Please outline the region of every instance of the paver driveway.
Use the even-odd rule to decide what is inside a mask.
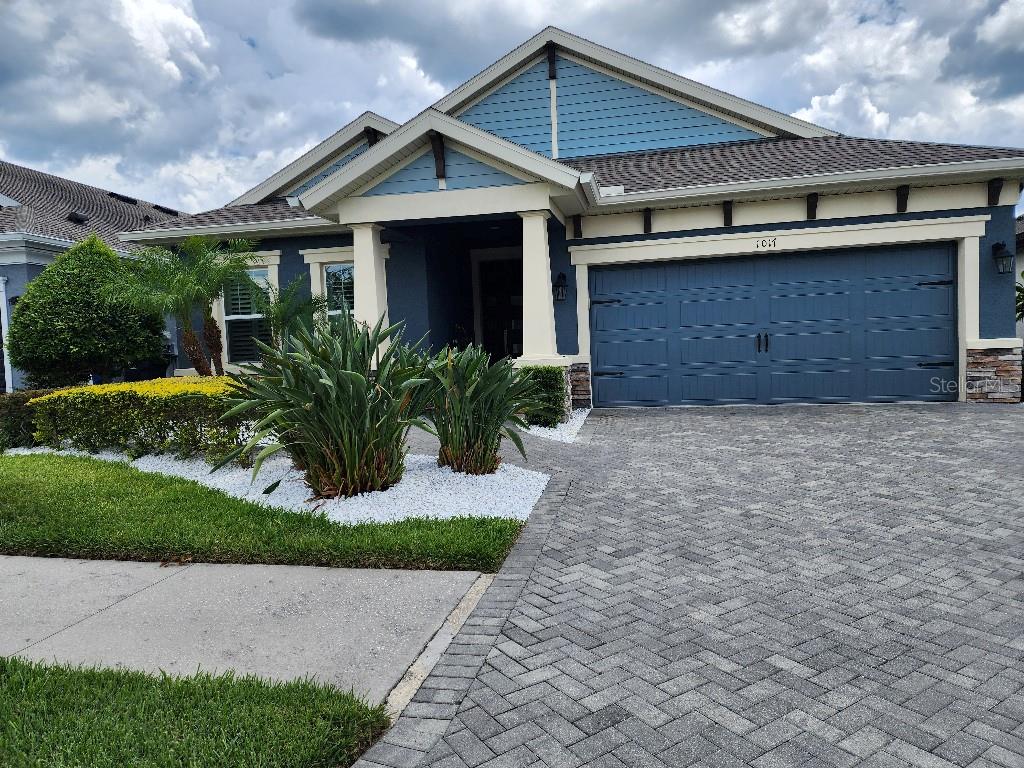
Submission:
[[[386,739],[365,755],[363,766],[737,766],[1024,766],[1024,476],[1024,407],[947,405],[696,409],[594,413],[579,444],[559,447],[530,441],[532,463],[560,467],[515,552],[455,642]]]

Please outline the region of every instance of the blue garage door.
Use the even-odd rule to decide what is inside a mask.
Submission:
[[[925,245],[772,255],[768,257],[666,262],[590,269],[592,363],[595,404],[603,406],[740,403],[930,401],[955,399],[956,365],[955,247],[951,244]]]

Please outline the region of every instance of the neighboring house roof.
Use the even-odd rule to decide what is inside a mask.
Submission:
[[[565,159],[560,162],[581,171],[594,173],[599,186],[623,186],[625,193],[778,179],[861,171],[928,166],[977,161],[1024,158],[1024,149],[1003,148],[838,136],[794,139],[771,139]]]
[[[187,217],[172,209],[0,160],[0,233],[14,233],[74,243],[94,232],[115,250],[130,250],[136,246],[126,245],[116,234],[129,229],[138,229],[168,221],[179,221]]]
[[[276,198],[257,204],[230,205],[174,220],[168,220],[140,231],[122,232],[122,239],[126,241],[156,241],[192,235],[211,234],[222,234],[242,237],[256,233],[261,234],[280,232],[297,233],[330,228],[337,229],[337,225],[318,216],[299,206],[292,206],[285,198]]]
[[[385,136],[397,128],[398,124],[368,110],[258,185],[229,203],[228,206],[255,204],[283,194],[318,171],[322,173],[330,168],[330,164],[340,160],[355,147],[364,141],[365,131],[371,129]]]
[[[544,53],[549,44],[614,72],[626,75],[646,85],[669,92],[694,103],[736,117],[779,135],[788,136],[829,136],[836,132],[727,93],[626,55],[550,25],[432,105],[434,109],[447,113],[457,113],[479,96],[497,85],[511,73]]]

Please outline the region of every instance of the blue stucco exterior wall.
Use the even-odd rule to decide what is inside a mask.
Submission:
[[[7,277],[6,291],[8,302],[8,317],[13,307],[14,301],[25,293],[26,285],[43,271],[44,265],[24,263],[20,264],[0,265],[0,276]],[[13,387],[18,390],[27,386],[23,373],[15,368],[13,372]],[[2,360],[0,360],[0,382],[4,375]],[[1,387],[0,392],[5,391]]]
[[[560,158],[627,152],[762,138],[759,134],[740,126],[559,56],[556,63],[557,89],[558,148]]]
[[[1003,240],[1010,248],[1014,238],[1014,208],[1010,206],[999,206],[861,217],[784,222],[769,225],[772,230],[797,229],[866,223],[962,216],[987,215],[991,217],[980,243],[979,287],[980,311],[979,324],[981,338],[1006,338],[1015,336],[1015,280],[1013,274],[999,274],[992,255],[992,245]],[[654,233],[646,235],[629,235],[572,240],[571,244],[623,242],[732,233],[764,231],[766,224],[749,225]]]
[[[548,222],[549,259],[551,267],[551,280],[552,286],[560,273],[566,275],[567,285],[566,299],[562,301],[554,301],[554,313],[556,337],[556,348],[559,354],[572,355],[578,354],[578,322],[576,306],[576,297],[577,291],[575,267],[571,266],[565,227],[557,219],[551,218]]]
[[[507,173],[448,147],[445,152],[445,167],[446,185],[449,190],[507,186],[521,184],[523,181]],[[429,150],[364,193],[367,196],[403,194],[438,191],[438,179],[436,179],[433,154]]]
[[[540,61],[459,115],[458,119],[549,157],[552,157],[550,96],[546,61]]]
[[[407,342],[415,342],[430,332],[431,324],[425,295],[428,276],[425,245],[422,241],[410,240],[396,240],[391,242],[386,270],[389,321],[393,323],[405,321],[403,336]]]

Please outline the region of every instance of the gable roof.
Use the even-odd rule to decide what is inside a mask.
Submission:
[[[399,124],[370,111],[362,114],[317,145],[264,181],[229,203],[228,206],[257,204],[271,198],[281,195],[290,188],[302,181],[320,166],[337,160],[353,149],[362,140],[365,128],[372,128],[385,135],[390,133],[397,128]]]
[[[831,136],[839,133],[804,121],[770,108],[727,93],[626,55],[555,27],[549,26],[433,104],[432,108],[448,114],[456,113],[493,88],[512,73],[542,54],[549,43],[580,58],[636,80],[645,85],[666,91],[700,106],[721,112],[764,129],[773,134],[789,137]]]
[[[381,176],[428,145],[430,131],[436,131],[446,138],[511,166],[540,180],[547,181],[563,188],[574,189],[579,179],[579,173],[571,168],[486,131],[467,124],[433,109],[428,108],[338,171],[298,197],[307,210],[320,209],[349,195],[366,184]]]
[[[990,147],[893,140],[832,136],[794,139],[771,139],[565,159],[560,161],[580,171],[593,173],[599,186],[622,186],[625,194],[663,190],[680,190],[717,185],[820,177],[837,174],[902,169],[909,173],[932,169],[940,172],[952,165],[990,161],[1008,161],[1008,167],[1024,169],[1024,149]]]
[[[94,232],[111,248],[122,251],[131,250],[137,246],[127,245],[118,238],[118,233],[128,229],[137,229],[165,222],[176,222],[188,217],[168,208],[0,160],[0,233],[20,234],[50,239],[72,244]]]

